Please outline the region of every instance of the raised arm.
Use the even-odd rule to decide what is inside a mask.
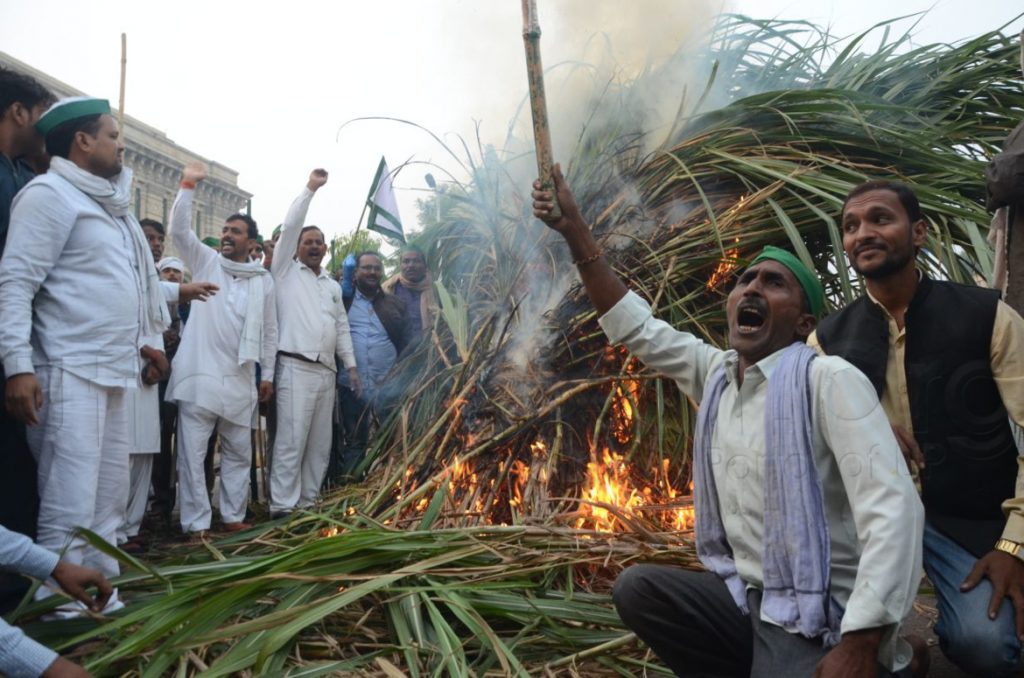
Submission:
[[[180,256],[193,275],[213,261],[220,254],[203,244],[192,228],[192,204],[196,185],[206,177],[207,171],[203,163],[193,162],[186,165],[183,171],[181,186],[172,208],[170,226],[171,239]]]
[[[563,215],[555,221],[549,217],[553,202],[551,193],[540,190],[540,182],[535,182],[533,194],[534,215],[564,237],[588,295],[598,313],[600,323],[611,343],[624,345],[647,366],[673,379],[682,391],[697,400],[701,400],[704,383],[711,370],[718,365],[725,353],[689,333],[678,331],[666,323],[653,317],[650,308],[639,296],[632,294],[607,262],[587,225],[557,164],[552,172],[558,200]]]
[[[602,252],[580,212],[574,197],[561,172],[560,165],[556,164],[552,174],[556,191],[557,201],[562,210],[562,216],[555,221],[550,218],[553,202],[551,193],[541,190],[539,180],[534,183],[533,199],[534,215],[549,227],[562,235],[566,242],[586,290],[598,314],[603,315],[627,294],[627,287],[617,276],[604,258]]]
[[[311,172],[306,186],[293,202],[290,207],[283,223],[279,240],[275,248],[275,255],[271,263],[271,273],[277,279],[293,262],[308,209],[315,192],[327,182],[328,174],[324,169],[317,168]]]

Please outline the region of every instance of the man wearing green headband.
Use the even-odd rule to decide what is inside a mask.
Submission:
[[[923,511],[873,388],[861,372],[842,359],[817,354],[804,344],[825,304],[821,286],[811,270],[789,252],[771,247],[757,255],[740,275],[726,302],[730,350],[723,351],[654,318],[647,303],[625,287],[605,260],[557,166],[553,176],[561,217],[551,218],[554,196],[534,183],[534,214],[562,235],[611,344],[623,344],[647,366],[674,380],[683,393],[700,402],[693,452],[696,553],[708,572],[695,572],[659,565],[636,565],[623,571],[616,583],[612,598],[621,617],[678,676],[909,676],[914,652],[899,636],[899,624],[910,611],[920,577]]]
[[[171,320],[149,245],[131,209],[131,172],[122,168],[124,146],[106,100],[78,97],[58,101],[43,114],[36,125],[52,158],[49,171],[28,183],[14,199],[7,245],[0,268],[0,353],[8,379],[5,389],[7,410],[27,425],[28,442],[38,465],[40,499],[37,544],[53,551],[62,551],[69,562],[95,567],[110,578],[119,574],[118,562],[75,535],[78,527],[86,527],[111,544],[127,505],[129,452],[132,444],[127,399],[144,384],[154,384],[168,374],[160,336]],[[63,604],[59,614],[77,615],[84,610]],[[139,348],[139,337],[154,337],[153,343]],[[108,605],[113,609],[120,605],[115,592]],[[50,589],[44,585],[37,596],[49,595]]]

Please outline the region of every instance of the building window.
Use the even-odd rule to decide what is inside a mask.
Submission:
[[[136,219],[141,219],[142,215],[141,211],[141,207],[142,197],[140,188],[135,188],[135,213]]]
[[[162,222],[166,228],[168,224],[168,201],[166,197],[162,198]]]
[[[195,230],[198,237],[202,238],[202,212],[200,209],[197,213],[195,223]]]

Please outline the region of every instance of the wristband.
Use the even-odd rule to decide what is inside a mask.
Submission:
[[[180,186],[182,189],[193,190],[196,188],[196,184],[197,183],[183,180],[180,182]]]
[[[573,261],[573,264],[578,267],[586,265],[595,262],[603,256],[603,251],[599,248],[597,252],[592,255],[585,258]]]

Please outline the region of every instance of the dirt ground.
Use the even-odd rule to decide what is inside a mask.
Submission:
[[[962,671],[949,662],[942,653],[938,645],[938,640],[932,630],[937,617],[935,597],[930,594],[923,594],[918,596],[914,606],[914,610],[907,631],[922,637],[929,641],[931,666],[927,678],[969,678],[969,674]]]

